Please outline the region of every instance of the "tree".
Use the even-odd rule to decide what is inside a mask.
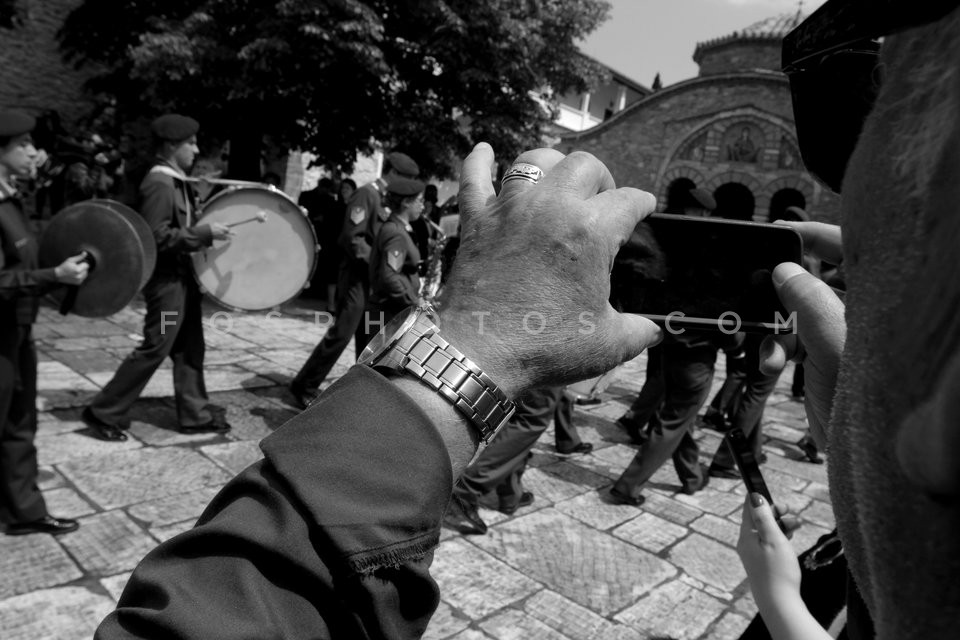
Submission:
[[[200,118],[204,133],[231,140],[231,174],[252,176],[262,136],[315,153],[327,166],[350,166],[357,152],[369,152],[376,143],[403,149],[418,159],[426,174],[448,175],[455,160],[479,140],[489,140],[504,158],[539,143],[541,132],[554,116],[542,103],[551,92],[583,91],[604,74],[601,67],[579,54],[574,43],[602,23],[610,8],[605,0],[142,0],[86,0],[67,17],[59,36],[63,53],[79,64],[101,64],[106,70],[90,85],[93,90],[114,96],[125,116],[150,115],[174,108]]]

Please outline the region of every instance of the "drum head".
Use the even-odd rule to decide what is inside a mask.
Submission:
[[[137,231],[125,215],[111,207],[95,201],[85,201],[69,206],[57,213],[44,231],[39,248],[39,260],[42,267],[49,268],[57,266],[67,258],[86,251],[94,258],[95,264],[86,280],[79,288],[71,312],[85,317],[104,317],[119,312],[134,299],[144,280],[144,249]],[[61,301],[68,290],[62,286],[51,294]]]
[[[199,224],[220,223],[230,225],[234,235],[229,242],[214,241],[213,247],[192,254],[194,271],[199,284],[207,295],[229,309],[248,311],[269,309],[295,298],[309,282],[316,264],[317,243],[313,227],[299,206],[282,192],[272,189],[253,187],[236,187],[220,193],[205,204],[201,211]]]

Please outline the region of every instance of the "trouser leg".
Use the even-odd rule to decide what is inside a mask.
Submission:
[[[361,277],[358,271],[359,267],[350,268],[346,267],[340,282],[338,307],[335,321],[319,343],[292,382],[292,385],[305,390],[315,390],[327,376],[355,334],[362,329],[363,314],[366,306],[366,279]]]
[[[639,497],[643,485],[668,458],[673,458],[675,467],[682,483],[692,483],[699,479],[698,446],[690,434],[697,414],[708,396],[711,384],[716,351],[714,347],[698,347],[690,348],[683,345],[664,345],[663,366],[665,394],[663,405],[651,424],[648,439],[614,485],[620,494],[634,498]]]
[[[195,426],[207,423],[213,418],[205,408],[210,401],[206,390],[203,369],[205,353],[205,344],[202,319],[202,298],[198,288],[192,283],[185,283],[185,299],[183,323],[172,346],[171,353],[176,404],[179,424],[183,426]]]
[[[737,411],[731,418],[731,427],[742,431],[747,438],[748,443],[755,456],[760,457],[762,438],[761,421],[766,402],[774,390],[780,374],[768,375],[759,371],[759,341],[753,348],[748,350],[747,377],[744,389]],[[735,462],[728,447],[722,446],[717,450],[710,468],[730,470],[735,469]]]
[[[510,478],[522,471],[530,451],[540,436],[548,427],[557,405],[555,387],[530,391],[518,401],[516,412],[510,421],[492,441],[462,476],[456,492],[461,499],[475,504],[480,496],[499,487],[505,483],[514,483],[498,493],[503,496],[522,491],[519,486],[519,477]]]
[[[662,371],[662,346],[658,345],[647,350],[647,364],[644,384],[639,393],[631,405],[629,410],[620,420],[631,422],[638,430],[644,428],[661,405],[664,397],[664,387]]]
[[[573,403],[565,392],[565,388],[561,386],[552,388],[552,394],[555,401],[554,421],[555,435],[555,446],[557,450],[569,450],[581,444],[581,439],[576,428],[573,424]]]
[[[38,464],[35,438],[37,429],[36,398],[36,380],[37,372],[36,355],[29,326],[0,327],[3,334],[0,338],[0,519],[10,524],[28,522],[44,517],[47,513],[45,502],[38,486]]]
[[[186,288],[180,278],[172,277],[149,281],[144,289],[146,311],[143,342],[124,360],[111,380],[90,403],[90,409],[94,416],[103,422],[123,427],[128,426],[128,411],[140,395],[165,358],[169,355],[186,320]]]

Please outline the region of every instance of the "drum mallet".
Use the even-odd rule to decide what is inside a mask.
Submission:
[[[267,213],[264,211],[259,211],[255,217],[231,223],[225,224],[229,228],[255,221],[262,223],[266,221],[267,217]]]

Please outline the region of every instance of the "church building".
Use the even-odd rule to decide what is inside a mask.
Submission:
[[[659,211],[681,212],[691,188],[704,188],[713,194],[717,203],[716,216],[765,222],[779,219],[788,206],[802,207],[815,220],[839,222],[839,199],[803,170],[798,150],[789,82],[780,69],[781,38],[805,18],[799,12],[773,17],[726,36],[698,44],[692,56],[699,66],[699,76],[651,92],[592,129],[564,134],[556,146],[560,151],[585,150],[594,154],[609,167],[618,186],[634,186],[655,193]]]

